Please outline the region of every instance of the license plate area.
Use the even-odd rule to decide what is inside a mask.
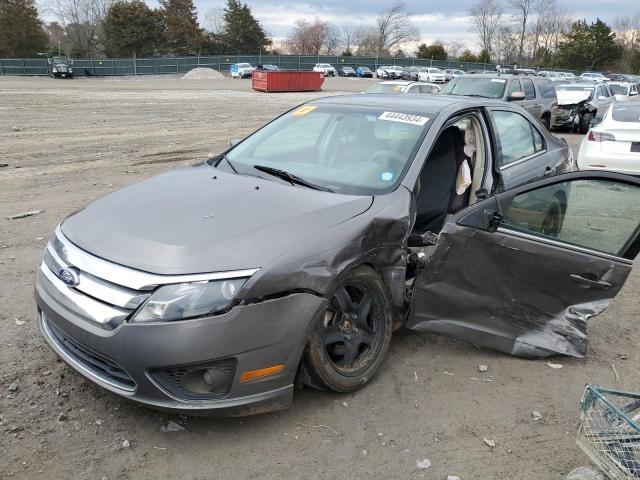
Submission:
[[[636,153],[640,153],[640,142],[632,142],[631,147],[631,152]]]

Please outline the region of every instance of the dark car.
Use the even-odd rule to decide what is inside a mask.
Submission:
[[[73,78],[74,74],[72,66],[73,64],[73,60],[66,56],[57,56],[48,59],[48,63],[49,75],[53,78]]]
[[[475,96],[501,100],[519,105],[536,117],[548,129],[554,125],[556,111],[558,106],[557,99],[553,83],[543,78],[517,75],[477,74],[472,76],[466,75],[452,81],[442,89],[442,94],[456,95]]]
[[[356,69],[356,75],[357,77],[368,78],[373,78],[373,72],[369,67],[365,66],[358,66]]]
[[[356,70],[352,67],[348,66],[345,66],[338,68],[338,74],[339,76],[348,77],[355,77],[356,75]]]
[[[394,330],[400,327],[438,333],[527,358],[557,354],[585,356],[587,319],[601,312],[624,284],[639,246],[640,179],[601,172],[566,173],[573,163],[567,143],[552,136],[526,111],[512,103],[454,96],[346,95],[317,99],[288,111],[215,158],[140,181],[97,200],[66,218],[55,230],[37,270],[35,291],[40,329],[54,351],[81,374],[106,389],[146,405],[185,412],[207,411],[231,415],[252,414],[284,408],[291,403],[295,384],[343,392],[354,391],[371,381],[383,362]]]
[[[412,81],[417,81],[419,75],[420,69],[417,67],[410,66],[412,67],[404,67],[402,71],[402,79]]]

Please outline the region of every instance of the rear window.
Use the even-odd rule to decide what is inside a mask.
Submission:
[[[627,86],[613,84],[609,84],[609,86],[611,90],[614,94],[627,95]]]
[[[619,122],[640,123],[640,105],[627,105],[623,106],[614,106],[612,110],[612,119]]]
[[[462,76],[454,83],[452,82],[445,86],[441,93],[445,94],[469,96],[478,96],[486,98],[501,99],[504,94],[507,80],[499,78],[481,78],[470,76]]]

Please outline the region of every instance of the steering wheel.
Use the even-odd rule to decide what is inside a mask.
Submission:
[[[384,150],[379,150],[368,157],[367,162],[380,164],[384,169],[394,171],[397,169],[392,168],[392,164],[401,164],[406,161],[405,156],[393,150],[386,149]]]

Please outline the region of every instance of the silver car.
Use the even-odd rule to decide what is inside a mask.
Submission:
[[[213,159],[153,177],[102,197],[66,218],[53,232],[37,270],[35,290],[41,332],[53,350],[77,372],[111,392],[146,405],[184,412],[205,411],[228,415],[253,414],[285,408],[291,403],[295,385],[350,393],[372,381],[385,358],[394,331],[402,327],[454,337],[524,357],[542,357],[555,354],[585,356],[587,319],[601,312],[622,287],[639,247],[640,179],[602,173],[568,173],[573,163],[568,145],[540,127],[536,119],[517,105],[485,99],[445,96],[351,95],[320,98],[292,109]]]

